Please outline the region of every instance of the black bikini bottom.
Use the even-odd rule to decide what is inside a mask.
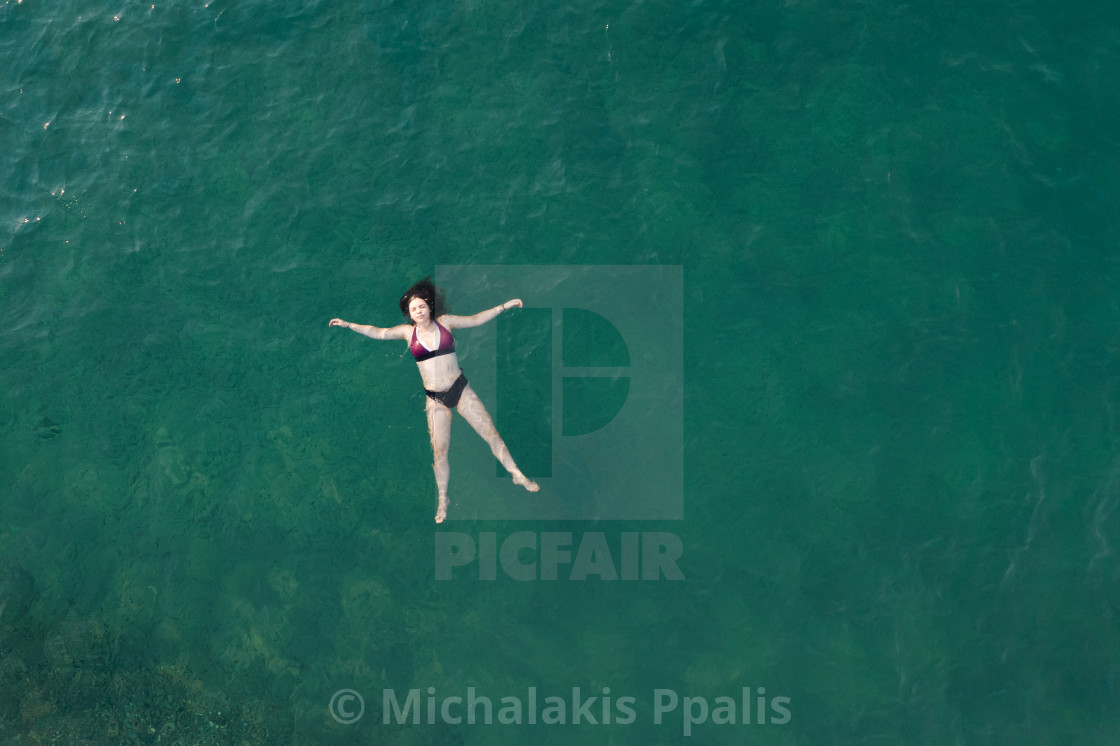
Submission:
[[[436,401],[450,408],[455,408],[459,402],[462,393],[468,382],[462,371],[459,376],[449,388],[445,391],[433,391],[425,389],[427,396]]]

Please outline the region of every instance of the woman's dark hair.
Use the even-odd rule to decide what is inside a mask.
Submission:
[[[401,297],[399,304],[400,309],[405,318],[411,322],[409,311],[409,304],[413,298],[418,297],[424,300],[431,310],[431,318],[433,319],[442,314],[445,308],[445,303],[442,290],[435,287],[430,277],[425,277],[407,290]]]

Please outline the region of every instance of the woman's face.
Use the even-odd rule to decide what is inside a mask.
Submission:
[[[408,304],[410,316],[415,324],[426,324],[430,314],[430,309],[425,300],[419,297],[413,297]]]

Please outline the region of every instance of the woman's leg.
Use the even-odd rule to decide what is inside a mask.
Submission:
[[[446,516],[448,504],[447,491],[449,479],[449,469],[448,452],[450,436],[451,418],[451,410],[427,396],[426,410],[430,437],[434,457],[433,466],[438,493],[438,504],[435,519],[436,523],[442,523]]]
[[[460,413],[489,446],[493,454],[510,473],[515,483],[532,492],[539,491],[539,486],[530,480],[519,470],[481,401],[468,384],[463,391],[457,408]]]

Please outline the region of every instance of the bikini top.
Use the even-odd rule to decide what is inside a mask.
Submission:
[[[449,354],[454,352],[454,339],[450,331],[437,322],[434,322],[439,330],[439,342],[434,350],[428,347],[419,339],[415,326],[409,346],[411,352],[417,362],[429,359],[437,356]]]

